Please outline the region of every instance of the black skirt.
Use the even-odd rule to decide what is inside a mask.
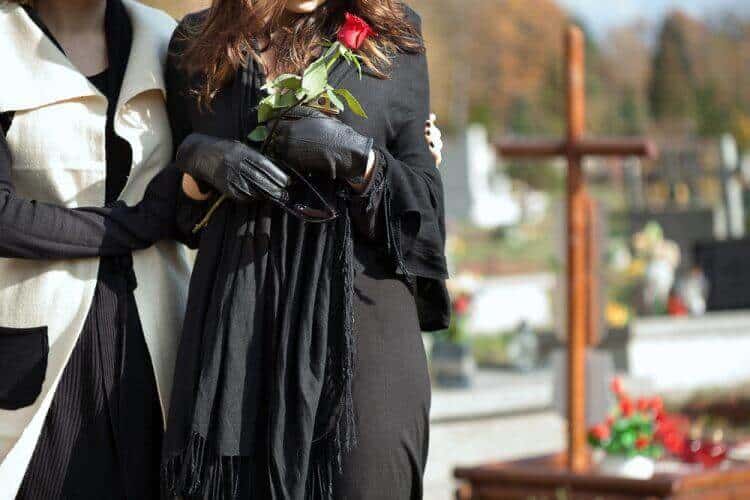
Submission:
[[[364,270],[355,279],[354,310],[358,357],[353,386],[353,395],[358,431],[358,444],[343,460],[343,473],[337,476],[334,491],[337,499],[386,500],[417,500],[423,497],[423,477],[428,451],[431,390],[426,358],[413,295],[406,283],[396,277],[387,267],[387,261],[378,260],[373,251]]]

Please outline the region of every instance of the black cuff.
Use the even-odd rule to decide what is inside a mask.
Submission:
[[[373,194],[378,193],[383,190],[385,181],[385,171],[386,161],[382,154],[378,150],[374,150],[375,160],[369,180],[365,181],[364,177],[360,183],[349,181],[355,184],[362,184],[368,182],[363,191],[354,192],[351,197],[354,199],[361,199],[371,197]]]

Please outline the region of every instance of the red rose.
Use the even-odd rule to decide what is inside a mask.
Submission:
[[[591,429],[590,433],[592,437],[599,441],[603,441],[609,438],[611,433],[609,427],[605,424],[599,424]]]
[[[367,22],[355,15],[350,13],[345,13],[345,22],[338,34],[338,40],[346,47],[352,50],[358,50],[364,43],[374,32]]]

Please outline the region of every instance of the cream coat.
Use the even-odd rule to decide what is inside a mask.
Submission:
[[[19,196],[58,204],[67,207],[102,206],[105,196],[105,129],[107,100],[43,34],[20,6],[0,0],[0,106],[0,112],[15,111],[14,120],[7,138],[14,155],[13,178]],[[92,302],[99,265],[98,259],[47,262],[0,259],[0,326],[10,328],[48,327],[50,353],[42,393],[32,405],[15,411],[0,411],[0,500],[14,498],[32,454],[61,375],[78,338]],[[168,42],[176,23],[165,14],[130,0],[123,0],[133,26],[133,44],[115,119],[115,131],[130,143],[133,153],[132,172],[121,198],[131,205],[139,202],[149,181],[170,161],[172,145],[165,105],[163,72]],[[135,295],[153,364],[164,415],[170,391],[177,343],[185,306],[190,268],[186,249],[167,241],[134,255],[134,265],[139,284]]]

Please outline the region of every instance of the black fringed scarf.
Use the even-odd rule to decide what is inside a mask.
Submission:
[[[175,381],[166,436],[162,476],[166,494],[212,499],[250,498],[296,500],[333,498],[332,477],[356,441],[351,385],[354,371],[355,347],[353,328],[353,241],[344,191],[328,184],[318,186],[339,210],[339,218],[324,224],[305,223],[267,202],[247,205],[226,203],[215,214],[203,237],[194,275],[211,277],[210,283],[192,281],[187,314],[176,365]],[[243,104],[235,108],[249,111],[261,97],[254,63],[234,83],[233,98]],[[242,112],[238,120],[238,138],[254,127],[252,112]]]

